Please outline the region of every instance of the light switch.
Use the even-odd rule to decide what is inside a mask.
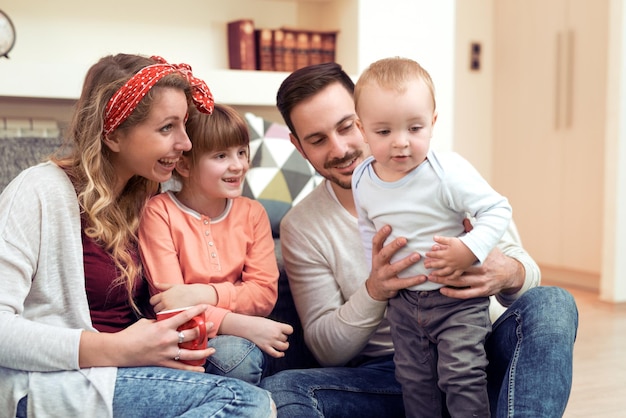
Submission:
[[[475,71],[479,71],[481,64],[481,44],[476,42],[470,43],[470,70]]]

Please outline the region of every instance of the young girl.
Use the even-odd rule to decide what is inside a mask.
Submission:
[[[176,193],[170,191],[156,196],[148,203],[141,222],[139,234],[141,254],[149,281],[155,294],[150,300],[156,311],[206,303],[212,306],[206,313],[206,321],[215,324],[209,331],[209,346],[216,349],[216,353],[208,359],[207,372],[238,378],[257,385],[260,381],[265,361],[262,351],[274,357],[282,357],[288,346],[287,338],[293,331],[291,326],[264,318],[273,308],[276,301],[278,273],[269,218],[259,202],[241,196],[245,175],[249,167],[249,135],[246,123],[233,108],[217,104],[211,116],[192,111],[187,124],[187,131],[194,146],[176,163],[176,174],[183,187]]]

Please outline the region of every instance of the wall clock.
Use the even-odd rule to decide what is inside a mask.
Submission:
[[[8,58],[8,54],[14,46],[16,37],[16,33],[15,28],[11,20],[6,13],[0,10],[0,57],[4,57]]]

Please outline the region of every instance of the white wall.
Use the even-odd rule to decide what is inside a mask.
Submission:
[[[626,232],[626,179],[626,112],[626,8],[623,0],[611,0],[610,5],[610,12],[609,43],[608,50],[609,60],[606,137],[605,142],[605,197],[603,255],[602,271],[600,287],[600,298],[605,301],[618,302],[626,302]]]
[[[456,2],[457,6],[456,15],[456,46],[454,119],[454,149],[468,159],[488,181],[492,181],[493,141],[493,124],[492,120],[493,102],[493,0],[462,0]],[[481,44],[481,65],[479,70],[473,72],[470,68],[470,45],[475,42]]]
[[[236,17],[254,17],[257,27],[275,27],[294,24],[296,17],[296,2],[228,0],[181,0],[174,2],[166,0],[111,0],[100,2],[77,0],[4,0],[0,6],[11,18],[17,29],[17,42],[8,60],[0,59],[0,96],[64,98],[74,99],[78,97],[84,76],[89,67],[104,55],[121,52],[150,55],[157,54],[174,63],[185,62],[191,65],[197,75],[205,78],[211,88],[211,80],[204,76],[211,70],[228,68],[226,23]]]
[[[429,72],[435,85],[439,116],[433,138],[433,148],[447,150],[452,149],[454,140],[455,60],[455,42],[456,0],[389,0],[385,1],[371,0],[360,0],[359,21],[360,25],[358,29],[359,46],[357,59],[359,72],[376,59],[399,55],[416,60]]]

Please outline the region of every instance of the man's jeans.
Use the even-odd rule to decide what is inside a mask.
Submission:
[[[401,394],[401,388],[395,379],[393,357],[390,355],[368,360],[356,367],[334,367],[293,370],[285,370],[262,380],[261,387],[271,392],[278,409],[278,416],[286,418],[298,417],[319,418],[345,417],[350,418],[362,418],[405,417]]]
[[[572,375],[573,349],[578,323],[578,314],[574,299],[567,291],[554,287],[538,287],[529,290],[510,306],[493,325],[492,333],[486,343],[486,349],[489,360],[488,379],[492,417],[541,418],[562,417],[571,391]],[[394,366],[391,356],[368,361],[355,367],[335,367],[301,370],[285,370],[263,380],[260,386],[270,391],[277,405],[279,417],[334,417],[358,418],[404,417],[404,412],[400,386],[394,378]]]
[[[578,326],[578,313],[574,299],[570,293],[557,287],[538,287],[529,290],[506,310],[493,325],[493,331],[486,344],[487,355],[490,361],[487,369],[490,401],[492,416],[521,418],[562,417],[571,391],[573,366],[573,348]]]

